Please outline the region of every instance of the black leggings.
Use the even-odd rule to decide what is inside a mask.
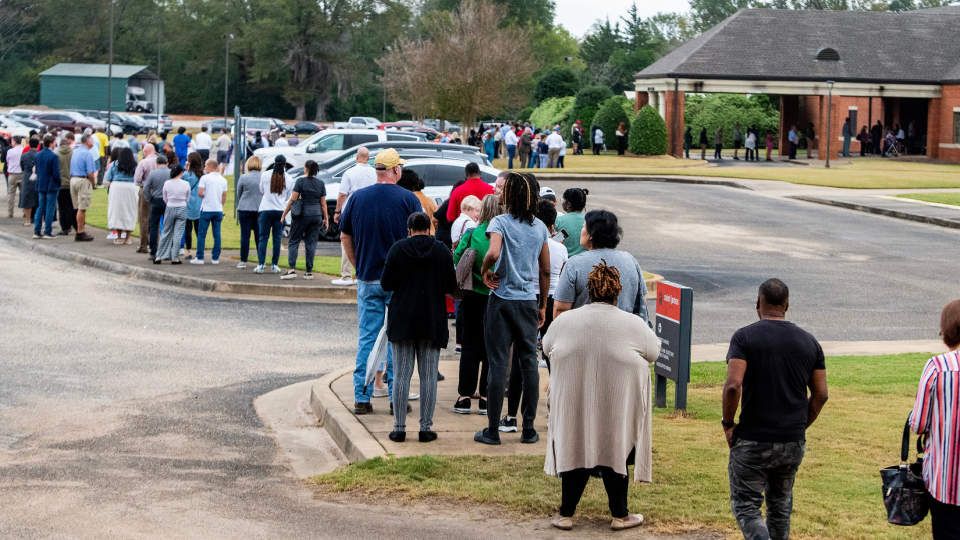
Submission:
[[[193,249],[193,245],[192,240],[193,235],[199,233],[199,219],[186,219],[185,238],[185,246],[187,250]]]
[[[514,350],[511,362],[512,366],[510,371],[507,401],[507,417],[515,418],[519,409],[523,389],[522,372],[520,366],[519,357]],[[550,296],[547,301],[545,320],[544,326],[539,331],[541,336],[545,335],[553,319],[554,298]],[[547,364],[549,373],[549,358],[541,351],[542,357]]]
[[[931,510],[932,532],[933,540],[944,540],[960,538],[960,506],[945,504],[931,498]]]
[[[462,349],[459,368],[459,380],[458,391],[460,396],[471,397],[478,389],[478,373],[479,375],[479,393],[484,399],[487,395],[487,387],[488,371],[487,352],[484,339],[484,318],[489,296],[471,292],[460,303],[460,313],[457,329],[463,328],[462,341]]]
[[[591,475],[596,471],[601,475],[608,498],[609,507],[612,517],[622,519],[629,514],[627,503],[628,487],[629,481],[628,477],[617,474],[611,467],[599,466],[594,469],[577,469],[561,473],[562,489],[562,500],[560,511],[561,517],[572,517],[580,500]]]

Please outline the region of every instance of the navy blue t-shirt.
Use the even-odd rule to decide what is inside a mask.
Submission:
[[[355,252],[356,276],[359,281],[380,281],[388,252],[395,242],[407,237],[407,219],[412,213],[423,211],[418,198],[411,192],[394,184],[382,183],[363,188],[352,194],[342,211],[340,223],[340,231],[351,236]]]

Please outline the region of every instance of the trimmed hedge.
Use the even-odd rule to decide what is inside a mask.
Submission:
[[[590,126],[601,105],[614,95],[608,87],[595,86],[583,88],[577,95],[567,125],[561,127],[561,133],[568,142],[571,136],[571,127],[577,120],[581,120],[581,125],[585,133],[589,133]],[[592,142],[589,137],[582,137],[583,148],[587,149],[591,148]]]
[[[631,153],[639,155],[665,155],[667,151],[667,125],[657,110],[647,104],[639,110],[633,121],[629,136],[629,149]]]
[[[553,126],[559,123],[562,125],[568,122],[570,112],[574,104],[575,99],[572,95],[567,97],[549,99],[540,104],[532,113],[529,119],[532,124],[542,129],[549,129]]]
[[[625,123],[629,131],[631,124],[631,119],[624,110],[623,102],[630,103],[625,96],[614,96],[603,103],[589,127],[596,125],[600,126],[602,132],[608,148],[615,147],[617,139],[616,132],[621,122]]]

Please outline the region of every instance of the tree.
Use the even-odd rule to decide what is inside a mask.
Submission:
[[[531,114],[529,120],[536,126],[548,130],[553,126],[559,124],[563,125],[568,124],[570,111],[572,110],[575,99],[572,95],[567,97],[557,97],[548,99],[540,104]]]
[[[574,96],[577,92],[579,85],[577,76],[572,70],[563,68],[553,68],[537,81],[534,93],[534,99],[537,104],[551,98],[558,97]]]
[[[399,109],[414,115],[432,113],[443,119],[458,119],[465,125],[473,124],[478,116],[492,115],[507,108],[525,106],[532,82],[531,75],[539,66],[529,53],[530,37],[528,30],[520,28],[503,29],[501,25],[506,13],[506,8],[486,0],[464,0],[450,16],[433,18],[429,30],[431,39],[407,44],[398,43],[378,63],[384,72],[381,82]]]
[[[651,156],[656,155],[665,155],[667,151],[667,129],[665,121],[653,107],[646,105],[639,110],[632,123],[629,138],[629,151],[634,154]]]
[[[699,32],[706,31],[735,13],[739,10],[750,6],[750,0],[690,0],[691,13],[695,29]]]
[[[625,123],[629,131],[631,123],[631,119],[627,114],[624,107],[624,102],[630,102],[623,95],[610,98],[603,103],[591,122],[590,127],[596,125],[600,127],[606,141],[616,141],[617,137],[616,133],[620,123]],[[589,126],[584,126],[585,129]]]
[[[767,95],[755,94],[748,98],[738,94],[718,94],[698,95],[690,94],[685,98],[684,123],[692,128],[693,133],[698,134],[703,127],[712,136],[718,126],[724,126],[724,146],[730,148],[733,144],[733,127],[738,122],[741,126],[741,132],[745,132],[747,127],[756,126],[761,136],[770,131],[776,138],[779,128],[779,113],[772,104],[777,100],[771,100]]]
[[[502,28],[513,25],[522,27],[537,26],[542,26],[548,29],[553,27],[555,8],[553,0],[492,0],[495,4],[507,6],[507,10],[501,23]],[[461,0],[426,0],[423,4],[421,12],[428,13],[441,11],[453,12],[459,9],[461,5]]]

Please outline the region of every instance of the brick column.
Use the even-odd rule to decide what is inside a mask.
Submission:
[[[845,102],[840,96],[834,95],[832,102],[832,112],[830,112],[830,124],[828,127],[828,110],[830,102],[829,96],[821,96],[821,127],[819,131],[818,150],[818,154],[817,159],[826,161],[827,153],[827,137],[829,137],[829,151],[831,160],[836,160],[839,156],[842,149],[842,128],[846,114],[846,110],[841,108],[841,104]]]
[[[933,98],[928,101],[927,136],[927,158],[936,159],[940,158],[940,151],[939,144],[941,141],[942,103],[942,99],[938,98]],[[953,119],[951,114],[949,118]]]
[[[642,107],[648,104],[648,93],[645,91],[636,91],[635,100],[635,114],[637,114]]]
[[[960,148],[954,147],[958,144],[954,139],[955,108],[960,108],[960,85],[944,85],[942,89],[942,95],[940,100],[940,110],[939,127],[940,135],[937,144],[939,159],[954,163],[960,163]],[[928,134],[928,151],[933,145],[932,137]],[[940,143],[952,146],[952,147],[939,148]],[[928,126],[928,133],[936,128],[933,126]]]
[[[779,142],[779,156],[786,157],[789,153],[789,133],[791,126],[795,125],[798,119],[799,107],[799,96],[787,95],[781,95]]]
[[[667,154],[679,158],[683,157],[683,135],[685,128],[684,112],[685,108],[685,92],[675,92],[671,90],[663,93],[663,101],[661,105],[664,111],[664,120],[667,126]],[[674,114],[674,100],[675,94],[677,101],[677,116],[675,121]],[[671,141],[676,141],[675,148],[672,148]]]

